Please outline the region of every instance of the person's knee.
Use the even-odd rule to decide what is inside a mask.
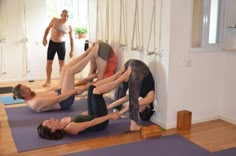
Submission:
[[[59,63],[59,64],[61,67],[64,66],[65,62],[60,60]]]
[[[61,71],[65,73],[68,69],[70,67],[66,65],[64,65],[63,67],[62,65]]]
[[[47,62],[47,66],[52,66],[53,62],[52,60],[48,60]]]
[[[64,68],[64,71],[66,75],[74,76],[72,75],[74,75],[74,71],[70,68]]]
[[[95,89],[94,87],[93,94],[102,94],[101,90],[97,87]]]

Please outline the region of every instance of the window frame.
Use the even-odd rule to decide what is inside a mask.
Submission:
[[[202,0],[203,2],[203,8],[202,17],[201,22],[202,20],[201,26],[202,26],[200,39],[201,39],[200,43],[200,47],[192,47],[192,40],[193,36],[192,31],[192,26],[194,18],[193,17],[193,13],[194,5],[193,7],[194,2],[193,2],[194,0],[191,1],[192,14],[190,22],[191,22],[191,27],[190,40],[191,38],[190,47],[190,51],[195,52],[200,52],[209,51],[207,52],[214,51],[218,51],[223,49],[222,44],[223,46],[223,33],[224,23],[223,21],[224,15],[225,1],[223,0],[219,0],[219,9],[218,13],[219,18],[218,23],[218,29],[217,27],[219,34],[218,32],[217,43],[215,44],[210,44],[208,43],[209,37],[210,13],[210,6],[211,0]]]

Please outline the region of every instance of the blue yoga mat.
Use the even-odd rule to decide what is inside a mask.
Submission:
[[[12,104],[16,104],[23,103],[26,102],[22,99],[20,99],[14,100],[12,96],[0,96],[0,101],[5,105]]]
[[[79,114],[87,109],[87,99],[82,98],[75,102],[69,110],[65,110],[46,112],[42,112],[40,113],[32,111],[30,108],[26,107],[6,108],[6,112],[8,117],[8,121],[10,126],[13,138],[18,152],[30,150],[47,147],[57,145],[69,143],[82,140],[90,139],[98,137],[110,136],[111,135],[120,134],[129,130],[129,119],[122,119],[114,121],[110,121],[108,127],[104,130],[97,132],[86,133],[76,136],[72,136],[66,135],[63,139],[58,141],[41,139],[38,135],[36,130],[38,125],[44,120],[52,118],[61,118],[67,116],[71,116]],[[109,98],[105,98],[106,103],[110,103],[113,101]]]

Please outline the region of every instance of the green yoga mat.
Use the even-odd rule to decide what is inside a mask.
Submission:
[[[0,94],[9,93],[11,93],[13,89],[13,87],[0,87]]]
[[[0,96],[0,101],[5,105],[11,104],[15,104],[24,103],[25,101],[21,99],[18,99],[14,100],[12,96]]]

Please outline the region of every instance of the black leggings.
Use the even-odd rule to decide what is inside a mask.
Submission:
[[[91,118],[95,118],[103,116],[108,114],[105,101],[102,94],[93,94],[93,88],[94,90],[95,86],[91,85],[88,90],[88,96],[87,100],[88,104],[88,114]],[[109,122],[109,120],[106,121],[102,123],[89,128],[87,129],[90,130],[95,131],[104,129],[105,128],[106,128]]]

